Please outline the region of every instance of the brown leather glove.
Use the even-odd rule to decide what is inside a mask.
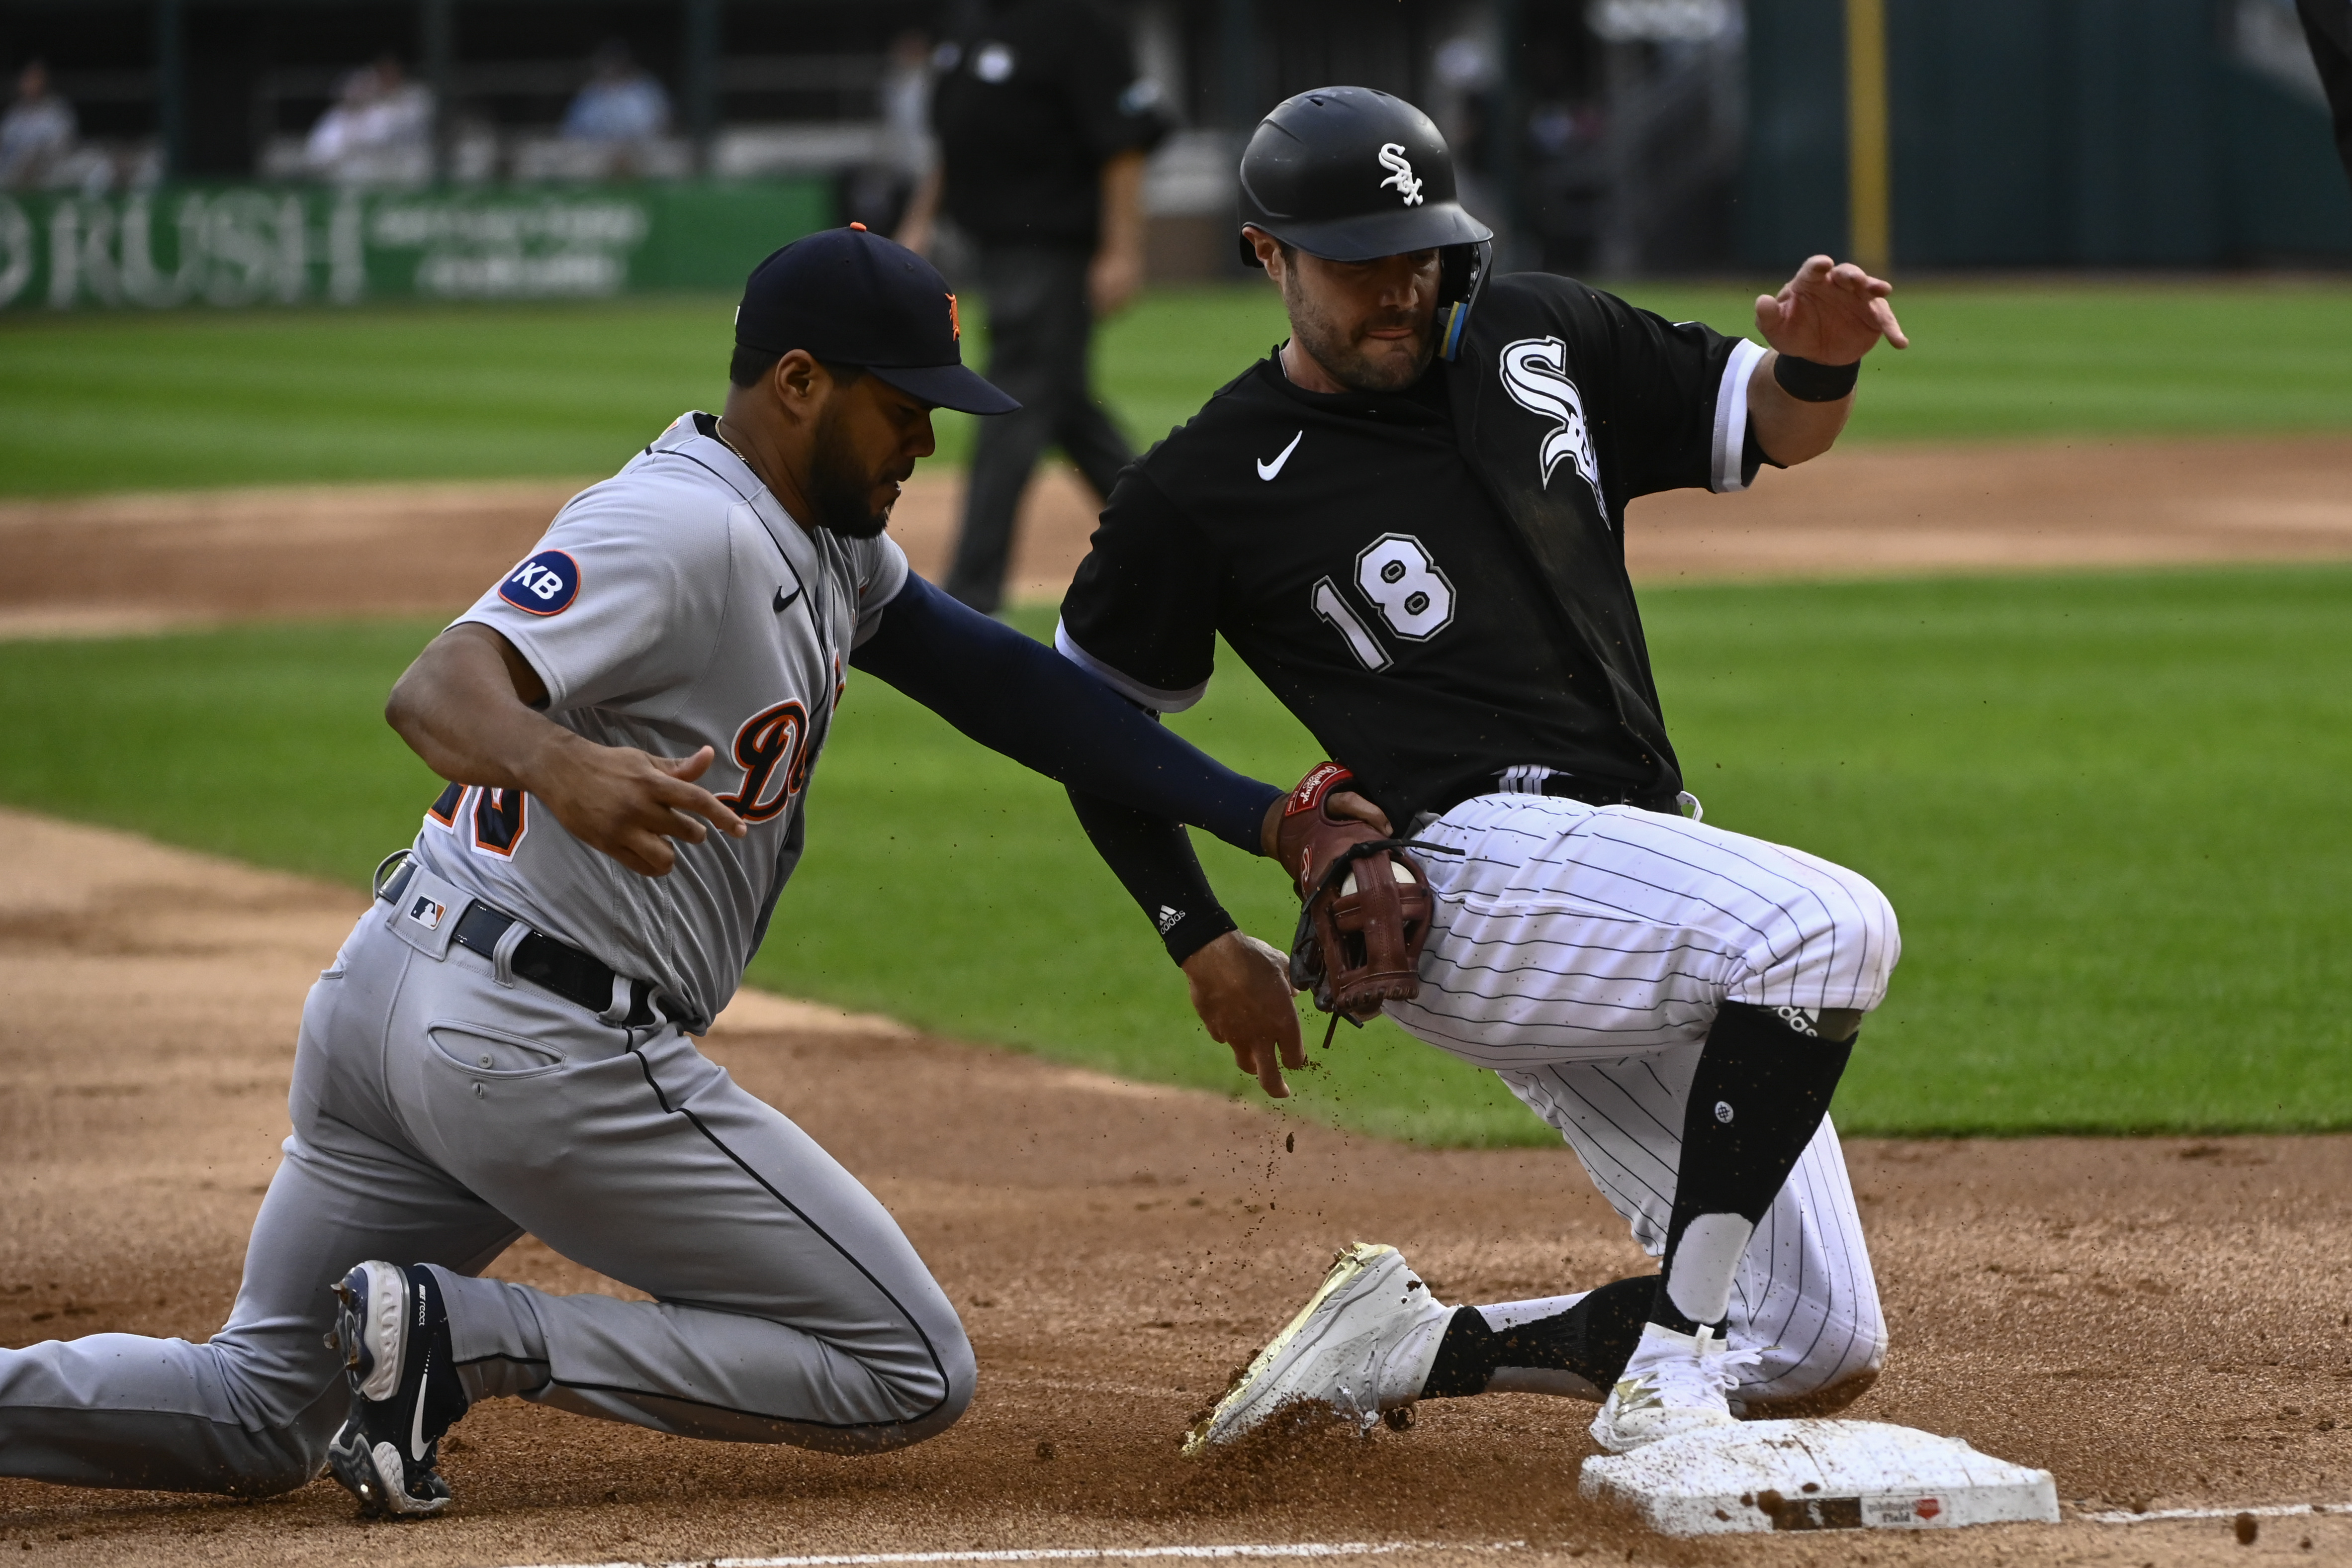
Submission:
[[[1411,999],[1418,994],[1417,963],[1429,931],[1433,906],[1423,868],[1400,840],[1385,837],[1361,822],[1332,816],[1325,808],[1331,792],[1353,781],[1349,770],[1328,761],[1308,773],[1286,801],[1277,829],[1276,853],[1304,901],[1290,955],[1292,983],[1297,989],[1311,989],[1318,1008],[1360,1023],[1376,1015],[1384,1001]]]

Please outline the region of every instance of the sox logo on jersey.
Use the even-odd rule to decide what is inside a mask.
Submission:
[[[1555,423],[1538,443],[1538,462],[1545,489],[1555,468],[1563,458],[1572,459],[1577,472],[1587,481],[1605,519],[1608,508],[1601,497],[1596,459],[1578,387],[1565,373],[1565,345],[1559,337],[1520,339],[1505,346],[1500,356],[1500,374],[1506,393],[1517,405]]]

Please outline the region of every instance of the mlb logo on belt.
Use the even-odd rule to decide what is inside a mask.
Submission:
[[[446,904],[421,894],[412,904],[406,913],[407,918],[428,931],[436,930],[446,913]]]
[[[541,551],[520,565],[499,586],[499,596],[508,603],[530,614],[545,616],[560,614],[571,605],[576,596],[580,580],[578,569],[572,557],[562,551]]]

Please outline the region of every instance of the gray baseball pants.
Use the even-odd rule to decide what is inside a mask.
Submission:
[[[856,1452],[898,1447],[938,1434],[958,1419],[974,1390],[973,1353],[951,1305],[883,1205],[790,1120],[739,1087],[674,1026],[623,1029],[522,980],[502,984],[492,961],[446,942],[461,902],[436,942],[390,926],[377,903],[309,994],[289,1097],[294,1132],[258,1214],[229,1322],[206,1343],[108,1333],[0,1352],[0,1473],[72,1484],[265,1495],[317,1477],[350,1400],[338,1353],[326,1348],[336,1279],[366,1258],[437,1266],[462,1378],[472,1399],[506,1394],[685,1436]],[[653,1302],[560,1295],[477,1276],[526,1230],[573,1260],[648,1292]]]

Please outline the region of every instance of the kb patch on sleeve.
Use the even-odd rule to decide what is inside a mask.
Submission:
[[[520,565],[501,584],[498,593],[503,600],[530,614],[548,617],[561,613],[572,604],[579,587],[579,571],[572,558],[562,551],[549,550],[539,552]]]

